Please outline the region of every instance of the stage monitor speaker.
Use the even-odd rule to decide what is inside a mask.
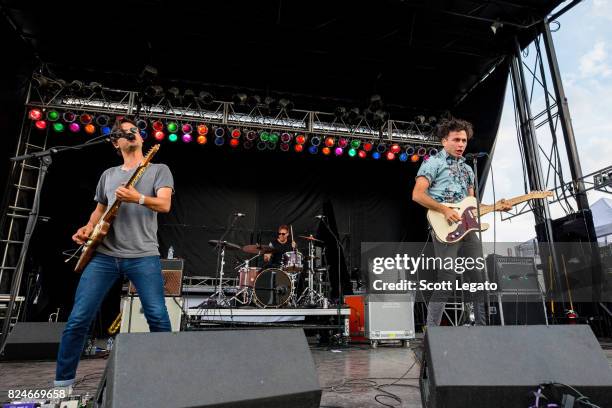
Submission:
[[[66,323],[64,322],[17,322],[8,336],[2,360],[56,360],[62,333]]]
[[[589,398],[591,403],[606,407],[612,399],[612,370],[598,342],[588,325],[576,325],[539,326],[514,326],[434,327],[428,328],[425,338],[425,348],[420,381],[423,406],[427,408],[527,407],[534,404],[533,392],[537,390],[539,384],[550,382],[565,384],[573,387]]]
[[[146,333],[118,334],[96,398],[102,407],[188,407],[192,408],[201,407],[319,407],[321,395],[316,369],[302,329],[249,329],[243,330],[198,331],[171,333]]]

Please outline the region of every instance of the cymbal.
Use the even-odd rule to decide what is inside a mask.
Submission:
[[[220,246],[224,245],[227,250],[241,250],[242,248],[237,244],[226,241],[212,240],[208,240],[208,244],[214,247]]]
[[[299,235],[298,237],[303,239],[315,242],[323,243],[325,242],[316,238],[311,234],[312,235],[306,236]]]
[[[246,245],[241,248],[243,252],[245,252],[251,254],[272,253],[276,252],[276,251],[273,247],[266,245],[254,244],[250,244],[252,245]]]

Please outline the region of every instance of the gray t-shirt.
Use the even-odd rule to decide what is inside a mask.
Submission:
[[[122,258],[132,258],[159,255],[157,236],[157,213],[143,205],[123,202],[120,207],[116,218],[111,226],[108,234],[95,251],[107,255]],[[96,202],[110,207],[115,202],[115,191],[122,184],[127,182],[136,169],[124,170],[120,166],[107,169],[102,175],[98,183],[95,198]],[[155,196],[158,189],[164,187],[174,188],[174,181],[168,166],[164,164],[151,163],[135,185],[135,189],[146,196]]]

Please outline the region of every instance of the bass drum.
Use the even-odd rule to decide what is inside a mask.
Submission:
[[[291,280],[288,274],[280,269],[271,268],[262,271],[255,280],[254,287],[254,300],[256,305],[261,308],[277,308],[286,304],[290,298],[293,288]]]

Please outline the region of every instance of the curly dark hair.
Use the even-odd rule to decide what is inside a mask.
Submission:
[[[451,119],[446,119],[439,123],[436,128],[436,133],[437,137],[441,140],[447,137],[451,131],[452,132],[465,131],[469,141],[473,136],[473,127],[471,123],[465,120],[461,119],[453,118],[449,118]]]

